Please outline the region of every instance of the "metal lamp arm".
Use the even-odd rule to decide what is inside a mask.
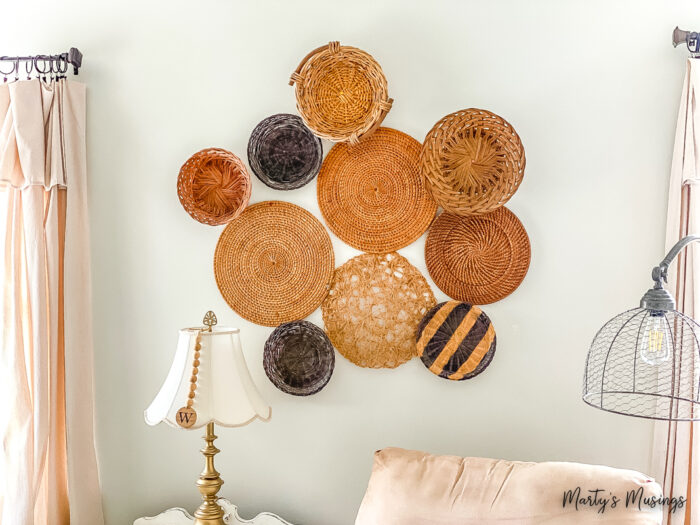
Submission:
[[[663,282],[667,282],[667,275],[670,264],[687,245],[693,242],[700,241],[700,235],[689,235],[680,240],[670,249],[668,253],[659,265],[653,269],[652,276],[655,282],[659,282],[663,280]]]

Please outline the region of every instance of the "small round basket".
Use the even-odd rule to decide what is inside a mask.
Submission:
[[[217,148],[208,148],[200,151],[191,156],[180,169],[177,185],[178,196],[182,205],[192,218],[202,223],[210,225],[220,225],[228,223],[239,215],[247,206],[251,192],[251,180],[242,160],[229,151]]]
[[[434,200],[448,212],[463,215],[486,214],[504,205],[517,190],[523,178],[525,166],[525,154],[520,138],[511,125],[501,117],[486,110],[466,109],[448,115],[435,124],[426,137],[421,152],[421,170]]]
[[[321,140],[310,131],[299,116],[290,114],[276,114],[265,119],[256,126],[249,139],[247,151],[249,164],[254,174],[267,186],[279,190],[291,190],[299,188],[311,181],[319,172],[323,155]]]
[[[359,145],[337,144],[332,148],[323,163],[317,184],[317,193],[319,206],[328,226],[340,239],[360,250],[373,253],[388,253],[407,246],[418,238],[426,231],[436,214],[437,206],[423,184],[419,168],[420,143],[405,133],[389,128],[381,127],[370,137],[362,141]]]
[[[437,305],[428,312],[420,322],[416,335],[416,347],[423,363],[431,372],[440,377],[456,381],[470,379],[484,371],[491,362],[496,350],[496,335],[494,327],[489,318],[479,307],[456,301],[449,301]]]
[[[271,382],[280,390],[291,395],[304,396],[315,394],[325,387],[332,375],[335,361],[334,349],[330,341],[322,329],[307,321],[293,321],[281,325],[275,329],[265,343],[264,350],[263,365],[266,373]]]
[[[372,133],[381,123],[390,109],[393,101],[388,96],[387,81],[380,66],[371,55],[359,49],[348,46],[341,46],[339,42],[332,42],[314,50],[305,57],[290,78],[290,85],[296,84],[296,98],[298,111],[306,124],[318,137],[336,142],[349,142],[354,145],[363,137]]]
[[[531,254],[529,238],[520,220],[508,208],[502,207],[488,214],[466,217],[444,212],[434,221],[429,231],[425,247],[426,264],[430,275],[437,286],[451,298],[481,305],[495,302],[509,295],[520,285],[528,271]]]

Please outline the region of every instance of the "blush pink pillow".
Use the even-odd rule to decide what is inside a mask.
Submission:
[[[628,493],[642,494],[648,498],[660,498],[661,487],[648,477],[635,471],[617,469],[609,467],[557,462],[534,463],[478,458],[464,458],[453,456],[438,456],[395,448],[389,448],[377,452],[367,490],[356,519],[356,525],[493,525],[498,524],[521,525],[568,525],[599,522],[611,525],[657,525],[662,523],[662,508],[658,504],[653,508],[627,501]],[[591,496],[591,503],[575,505],[574,500]],[[572,501],[564,507],[564,495],[571,490]],[[601,489],[597,498],[587,491]],[[620,499],[614,506],[613,496]],[[685,512],[683,507],[676,512]]]

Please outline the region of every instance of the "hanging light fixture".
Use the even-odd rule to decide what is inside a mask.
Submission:
[[[615,317],[603,326],[595,336],[587,357],[582,400],[591,406],[614,413],[650,419],[677,421],[700,421],[700,325],[693,319],[675,310],[675,300],[664,287],[669,265],[685,246],[695,241],[700,241],[700,236],[687,236],[680,240],[652,272],[654,287],[647,291],[641,299],[640,307],[629,310]]]

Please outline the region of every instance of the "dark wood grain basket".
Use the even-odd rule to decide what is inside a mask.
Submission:
[[[301,320],[285,323],[276,328],[266,341],[264,348],[263,366],[268,377],[273,384],[282,391],[291,395],[304,396],[315,394],[325,387],[333,373],[335,361],[335,353],[332,344],[322,329],[309,322]]]
[[[388,95],[387,81],[380,66],[373,57],[364,51],[351,46],[341,46],[339,42],[331,42],[310,52],[302,61],[290,79],[290,85],[296,84],[296,98],[298,111],[306,124],[317,136],[331,141],[357,143],[365,136],[369,136],[382,122],[391,108],[393,101]]]
[[[229,222],[240,214],[248,204],[251,193],[251,181],[245,166],[241,159],[229,151],[218,148],[209,148],[200,151],[191,156],[180,169],[177,184],[178,195],[183,208],[196,220],[207,225],[221,225]]]
[[[256,176],[266,185],[276,190],[291,190],[299,188],[311,181],[319,172],[323,155],[321,140],[308,129],[299,116],[290,114],[277,114],[266,118],[257,125],[250,136],[247,151],[249,165]]]

